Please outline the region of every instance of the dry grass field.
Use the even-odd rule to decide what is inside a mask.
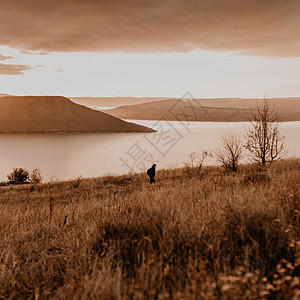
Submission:
[[[274,164],[264,169],[251,165],[244,165],[235,173],[230,173],[219,167],[204,167],[199,175],[192,169],[186,168],[157,171],[156,184],[150,185],[145,174],[139,174],[48,183],[32,186],[28,185],[0,187],[0,298],[19,299],[215,299],[299,299],[300,295],[300,204],[300,159],[288,159]]]

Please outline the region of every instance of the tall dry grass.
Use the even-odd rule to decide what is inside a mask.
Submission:
[[[157,184],[150,185],[144,174],[88,179],[29,186],[1,187],[0,193],[0,297],[13,299],[26,298],[44,299],[48,298],[65,299],[204,299],[300,299],[299,273],[300,269],[300,232],[299,227],[300,159],[291,159],[275,163],[268,168],[262,169],[253,165],[244,165],[234,174],[217,167],[204,167],[200,174],[182,169],[157,171]]]

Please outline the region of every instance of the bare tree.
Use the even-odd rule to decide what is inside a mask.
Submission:
[[[245,148],[249,151],[252,161],[264,165],[268,162],[272,162],[284,156],[286,153],[284,145],[285,140],[285,136],[280,133],[279,123],[280,117],[278,113],[276,112],[274,107],[271,107],[268,99],[266,97],[261,103],[257,103],[256,107],[250,116],[250,127],[246,131],[245,137],[246,139],[246,143]]]
[[[233,171],[236,171],[239,163],[243,156],[243,145],[239,137],[238,137],[234,135],[230,135],[225,137],[223,135],[221,138],[221,150],[220,148],[216,155],[218,163],[219,162],[226,168]]]

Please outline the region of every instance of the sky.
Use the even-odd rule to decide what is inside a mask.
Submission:
[[[262,97],[266,94],[271,97],[287,97],[300,96],[300,2],[296,0],[163,0],[57,0],[49,1],[27,0],[0,0],[0,93],[19,95],[109,96],[135,96],[180,97],[188,90],[194,97]]]

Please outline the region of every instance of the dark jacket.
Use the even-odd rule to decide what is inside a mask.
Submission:
[[[153,166],[147,170],[147,174],[150,178],[154,178],[155,176],[155,166]]]

